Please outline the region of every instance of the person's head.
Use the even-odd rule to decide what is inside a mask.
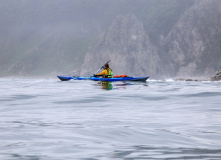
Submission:
[[[105,69],[109,68],[109,64],[105,64]]]

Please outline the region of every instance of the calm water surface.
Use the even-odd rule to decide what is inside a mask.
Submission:
[[[69,160],[73,159],[86,160],[140,160],[144,159],[153,160],[187,159],[196,160],[221,160],[221,82],[192,82],[170,81],[147,81],[146,83],[130,82],[128,83],[118,82],[106,84],[90,81],[77,81],[61,82],[55,79],[48,80],[44,79],[25,79],[1,78],[0,83],[0,160]]]

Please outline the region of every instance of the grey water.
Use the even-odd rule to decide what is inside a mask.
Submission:
[[[221,82],[205,82],[163,81],[131,82],[116,82],[105,84],[87,80],[77,81],[77,80],[62,82],[56,79],[32,79],[10,78],[0,78],[0,160],[69,160],[73,159],[80,160],[140,160],[144,159],[153,160],[188,159],[195,160],[215,160],[221,159]]]

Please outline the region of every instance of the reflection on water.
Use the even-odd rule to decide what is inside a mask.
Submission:
[[[137,82],[131,83],[125,82],[121,81],[123,82],[100,82],[100,81],[94,86],[101,86],[102,89],[105,90],[121,89],[127,89],[125,88],[129,85],[139,85],[148,86],[147,83],[148,82],[139,82],[141,83]]]
[[[101,82],[102,89],[107,90],[112,90],[113,88],[112,82]]]

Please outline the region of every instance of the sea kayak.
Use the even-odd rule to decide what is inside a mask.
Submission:
[[[145,81],[150,77],[127,77],[111,78],[106,78],[90,77],[74,77],[60,76],[56,76],[62,81],[77,80],[86,80],[101,81],[105,81],[109,82],[118,81]]]

